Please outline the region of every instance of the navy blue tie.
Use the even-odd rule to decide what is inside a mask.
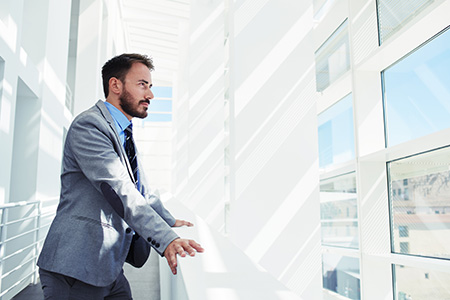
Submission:
[[[135,180],[136,184],[136,188],[140,191],[139,173],[137,161],[137,157],[135,145],[132,132],[132,124],[131,124],[124,130],[125,136],[125,150],[133,172],[133,176]]]

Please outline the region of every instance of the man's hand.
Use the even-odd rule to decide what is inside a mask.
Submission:
[[[186,226],[190,227],[194,226],[194,224],[190,222],[183,220],[176,219],[176,221],[174,225],[171,227],[180,227],[185,225]]]
[[[168,264],[173,274],[176,275],[177,273],[177,259],[176,255],[178,254],[182,257],[186,257],[186,252],[191,256],[195,256],[196,251],[201,253],[205,250],[199,244],[193,240],[183,239],[178,238],[171,242],[167,247],[164,252],[164,256],[166,257]]]

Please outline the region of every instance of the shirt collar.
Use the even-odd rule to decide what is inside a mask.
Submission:
[[[128,119],[120,110],[110,103],[105,101],[105,104],[108,110],[118,126],[121,130],[122,131],[123,131],[132,123]]]

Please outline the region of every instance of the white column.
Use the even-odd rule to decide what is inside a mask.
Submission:
[[[312,1],[280,1],[271,0],[259,1],[242,0],[234,2],[234,58],[232,68],[234,79],[234,129],[232,133],[235,143],[235,198],[231,208],[231,238],[249,256],[304,299],[321,299],[321,264],[317,125],[315,83],[314,54],[312,35]]]
[[[101,55],[102,37],[101,39],[103,20],[103,1],[91,0],[80,0],[80,10],[78,36],[77,63],[75,88],[74,115],[76,115],[93,105],[99,99],[104,99],[101,76],[101,67],[105,64]]]

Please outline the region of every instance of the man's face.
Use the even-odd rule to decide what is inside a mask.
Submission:
[[[127,74],[124,81],[122,93],[119,98],[120,102],[119,104],[126,116],[130,119],[134,117],[144,118],[148,115],[147,111],[150,104],[150,100],[154,98],[154,96],[151,90],[152,84],[151,74],[148,68],[143,63],[134,63]]]

